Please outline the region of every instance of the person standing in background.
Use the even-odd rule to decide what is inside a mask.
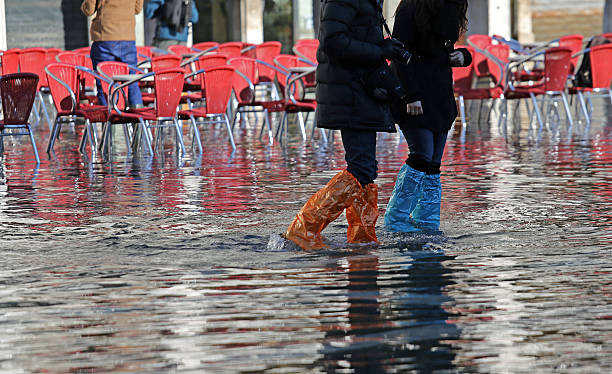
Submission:
[[[93,67],[95,71],[99,63],[105,61],[120,61],[132,66],[137,66],[137,51],[135,41],[135,15],[142,12],[143,0],[84,0],[81,5],[81,11],[87,16],[95,15],[91,23],[90,34],[93,42],[90,53]],[[128,101],[130,107],[141,107],[143,102],[138,84],[134,83],[128,87]],[[101,82],[97,80],[97,94],[100,105],[106,105],[106,99],[102,89]]]
[[[452,67],[469,66],[472,60],[471,55],[466,48],[454,49],[454,45],[467,28],[468,0],[401,0],[396,11],[392,37],[398,39],[414,56],[409,64],[399,64],[393,61],[392,66],[407,91],[407,102],[393,102],[392,109],[394,116],[408,144],[410,153],[398,176],[384,216],[385,227],[389,232],[400,232],[435,231],[439,229],[441,196],[440,167],[448,132],[457,117],[457,110],[453,87]]]
[[[198,22],[199,16],[195,1],[191,0],[149,0],[145,8],[145,17],[149,19],[157,18],[158,22],[157,32],[153,44],[156,48],[167,50],[168,46],[178,44],[186,45],[188,40],[189,24],[193,24]]]

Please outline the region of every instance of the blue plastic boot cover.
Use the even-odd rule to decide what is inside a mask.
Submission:
[[[421,189],[422,190],[421,197],[412,213],[412,217],[417,226],[422,229],[433,230],[438,230],[440,223],[441,186],[440,178],[440,174],[426,174],[423,179]]]
[[[396,182],[384,216],[384,223],[387,230],[393,232],[415,232],[419,231],[410,218],[412,212],[416,206],[420,194],[421,186],[425,173],[414,169],[404,163],[398,174]]]

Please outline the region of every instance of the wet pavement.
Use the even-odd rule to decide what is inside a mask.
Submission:
[[[288,224],[305,200],[345,166],[339,135],[326,145],[321,140],[302,142],[295,127],[281,145],[259,140],[259,124],[244,124],[235,131],[238,148],[233,155],[223,126],[203,130],[204,154],[177,158],[171,141],[155,159],[127,156],[125,147],[118,143],[110,162],[88,160],[77,153],[80,129],[65,128],[50,160],[43,152],[49,134],[43,122],[35,131],[43,162],[37,169],[27,139],[6,140],[0,185],[0,373],[169,373],[609,373],[612,369],[612,264],[612,109],[607,104],[596,106],[595,121],[588,127],[578,122],[571,128],[564,122],[530,130],[524,117],[504,129],[473,116],[465,132],[459,123],[449,136],[442,172],[443,195],[441,235],[398,236],[384,232],[380,218],[378,228],[380,247],[346,247],[344,215],[323,232],[336,249],[310,253],[268,245]],[[379,204],[382,214],[408,149],[397,134],[379,136]]]

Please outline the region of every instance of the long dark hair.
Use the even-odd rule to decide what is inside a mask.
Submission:
[[[468,4],[468,0],[401,0],[396,10],[396,14],[403,7],[409,4],[413,4],[415,11],[415,18],[416,26],[426,34],[431,33],[432,19],[439,11],[441,7],[443,7],[445,2],[451,2],[457,5],[458,15],[459,36],[467,31],[468,23],[467,14]]]

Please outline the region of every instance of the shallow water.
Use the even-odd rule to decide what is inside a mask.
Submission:
[[[303,143],[295,130],[282,145],[261,142],[253,122],[236,130],[238,150],[232,155],[223,127],[204,130],[205,150],[201,157],[176,158],[171,142],[154,160],[128,156],[119,143],[111,162],[89,161],[76,152],[79,131],[65,130],[53,156],[36,169],[26,140],[6,140],[0,187],[0,373],[180,372],[207,373],[609,373],[612,369],[612,263],[612,121],[610,105],[597,106],[594,124],[552,125],[530,131],[524,118],[503,130],[493,123],[471,121],[464,133],[459,125],[451,132],[443,164],[442,236],[398,236],[385,233],[379,220],[380,247],[348,247],[343,243],[347,223],[343,216],[324,231],[336,249],[312,253],[268,245],[286,226],[307,198],[345,166],[339,136],[326,146],[319,140]],[[398,135],[379,136],[379,202],[382,213],[408,149]],[[39,150],[45,149],[48,132],[43,123],[36,129]]]

